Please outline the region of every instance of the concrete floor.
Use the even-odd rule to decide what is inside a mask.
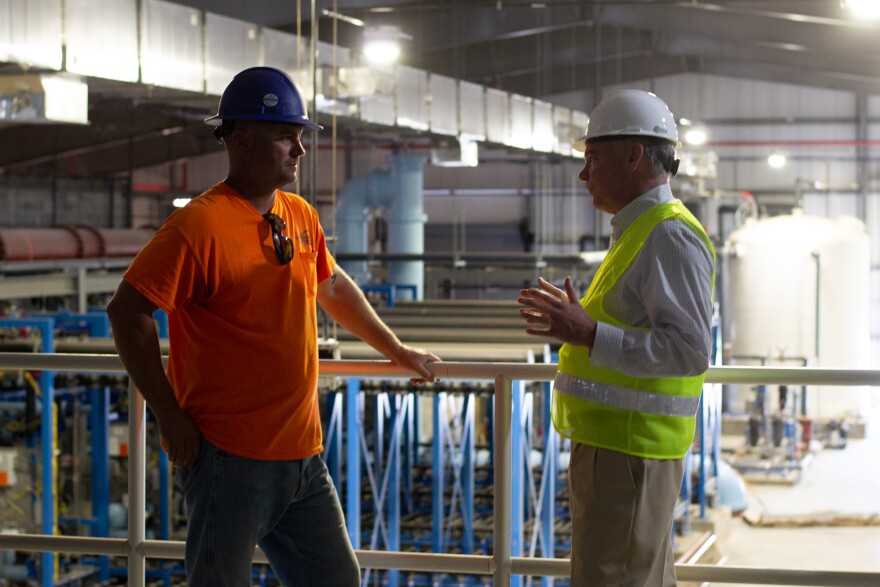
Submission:
[[[844,450],[823,450],[817,453],[797,484],[791,485],[748,483],[749,512],[761,513],[765,516],[854,515],[880,514],[880,442],[879,417],[868,419],[866,439],[850,440]],[[801,569],[871,571],[880,572],[880,526],[842,527],[821,526],[797,528],[769,528],[749,525],[740,515],[731,521],[728,535],[720,546],[720,553],[726,557],[725,565]]]

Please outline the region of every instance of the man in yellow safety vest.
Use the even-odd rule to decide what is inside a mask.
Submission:
[[[519,300],[528,333],[562,340],[552,400],[552,420],[557,432],[573,441],[569,472],[570,508],[572,520],[571,587],[666,587],[676,585],[670,535],[684,469],[684,457],[694,437],[695,417],[710,356],[715,258],[711,242],[698,220],[673,196],[668,182],[679,166],[674,154],[678,143],[676,124],[666,104],[654,94],[639,90],[621,90],[607,95],[591,113],[585,135],[573,143],[584,155],[584,166],[578,177],[585,182],[595,209],[612,214],[611,247],[581,300],[569,276],[560,289],[540,277],[536,288],[522,290]]]

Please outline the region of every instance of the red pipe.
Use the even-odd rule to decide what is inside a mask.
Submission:
[[[14,228],[0,228],[0,261],[27,261],[73,259],[84,258],[133,257],[138,253],[154,234],[153,229],[121,229],[95,228],[87,226],[63,226],[54,228],[38,229]]]
[[[188,190],[188,161],[185,160],[178,162],[181,169],[182,180],[181,184],[177,186],[173,186],[169,184],[149,184],[145,183],[135,184],[132,185],[132,190],[139,192],[171,192],[186,193]]]
[[[861,147],[880,146],[880,140],[797,140],[787,141],[754,140],[750,141],[712,141],[704,144],[708,147],[821,147],[825,146],[836,147]]]

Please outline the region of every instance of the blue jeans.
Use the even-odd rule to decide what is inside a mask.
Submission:
[[[293,461],[264,461],[235,456],[217,448],[203,439],[199,456],[193,467],[179,467],[175,469],[176,482],[184,494],[188,521],[185,560],[188,587],[245,587],[251,585],[251,567],[255,545],[261,546],[280,582],[287,587],[354,587],[360,583],[359,566],[348,538],[343,513],[334,486],[320,455]]]

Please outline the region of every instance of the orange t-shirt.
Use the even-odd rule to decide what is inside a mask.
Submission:
[[[182,409],[194,419],[205,438],[217,447],[243,457],[266,460],[300,459],[322,452],[322,436],[317,393],[318,360],[316,302],[317,284],[331,276],[335,261],[326,248],[325,237],[316,212],[305,200],[294,194],[278,191],[271,212],[285,220],[296,251],[290,264],[281,265],[274,248],[270,225],[251,204],[222,182],[172,214],[134,260],[123,279],[169,314],[170,353],[168,375]]]

